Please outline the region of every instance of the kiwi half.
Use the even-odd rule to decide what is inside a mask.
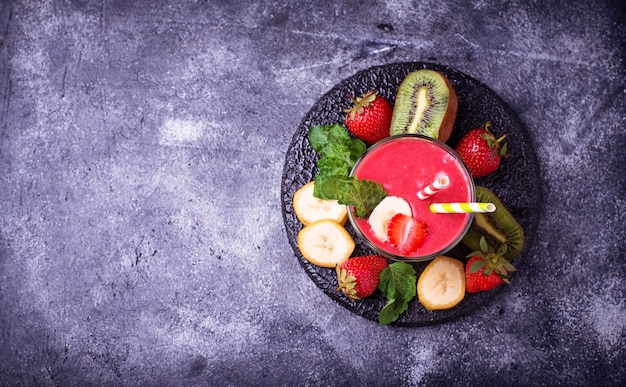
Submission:
[[[451,134],[457,113],[458,103],[456,94],[448,79],[442,74],[433,70],[424,69],[409,73],[402,82],[397,92],[393,113],[390,131],[391,135],[407,133],[420,134],[438,139],[443,142],[447,141]]]
[[[487,188],[480,186],[476,186],[476,195],[479,202],[486,202],[496,204],[496,210],[492,213],[474,213],[474,219],[469,230],[461,242],[474,251],[480,250],[479,244],[481,236],[485,236],[486,240],[490,246],[497,250],[502,244],[506,244],[507,248],[504,258],[510,261],[521,253],[524,243],[525,238],[523,228],[506,208],[495,194]]]

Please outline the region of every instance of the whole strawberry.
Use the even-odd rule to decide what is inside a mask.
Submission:
[[[480,251],[476,251],[468,255],[469,259],[466,266],[466,289],[468,293],[474,293],[491,290],[502,284],[504,282],[509,283],[508,273],[517,270],[512,264],[503,257],[506,252],[507,247],[503,244],[496,252],[492,247],[488,246],[484,236],[480,241]]]
[[[383,97],[374,91],[369,91],[360,97],[351,96],[354,106],[349,109],[343,109],[347,114],[345,118],[346,126],[353,135],[362,140],[367,144],[371,145],[390,135],[390,128],[393,110],[388,101]]]
[[[474,178],[482,177],[494,172],[499,168],[502,157],[508,157],[507,152],[507,143],[503,142],[507,135],[505,134],[497,139],[490,130],[491,122],[487,122],[483,127],[470,130],[460,141],[455,149],[466,165]]]
[[[355,300],[359,300],[368,297],[376,290],[379,283],[381,272],[386,268],[388,264],[387,260],[379,256],[372,255],[368,256],[362,256],[350,258],[340,265],[336,267],[337,276],[339,285],[337,290],[341,290],[348,297]]]

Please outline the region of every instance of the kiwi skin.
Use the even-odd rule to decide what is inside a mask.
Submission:
[[[524,231],[522,227],[494,193],[485,187],[481,186],[476,186],[476,194],[478,202],[488,202],[496,205],[496,210],[492,213],[476,213],[469,230],[461,242],[473,251],[481,250],[479,244],[481,236],[485,236],[487,243],[496,250],[503,244],[507,244],[507,250],[503,257],[509,261],[511,261],[520,254],[523,248],[525,239]]]
[[[402,82],[398,90],[394,108],[390,132],[392,135],[404,133],[413,133],[426,135],[431,137],[435,137],[440,141],[445,142],[450,138],[454,125],[458,108],[458,98],[449,80],[441,73],[433,70],[423,69],[409,73]],[[406,129],[407,123],[414,119],[410,115],[415,113],[411,107],[416,104],[414,100],[416,93],[415,93],[424,82],[430,82],[432,86],[431,91],[439,89],[448,91],[437,95],[429,95],[428,98],[433,98],[439,103],[446,103],[446,111],[438,113],[443,115],[439,127],[433,126],[428,133],[419,127],[417,132]]]
[[[440,128],[439,131],[438,140],[439,140],[445,143],[450,137],[453,130],[458,108],[458,101],[457,96],[453,88],[448,79],[444,75],[444,79],[449,90],[450,90],[449,94],[448,107]]]

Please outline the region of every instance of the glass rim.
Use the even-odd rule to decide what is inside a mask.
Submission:
[[[470,212],[465,226],[456,238],[448,245],[438,251],[431,254],[405,257],[397,255],[378,246],[374,242],[369,240],[360,229],[356,221],[352,206],[347,206],[348,214],[348,218],[354,231],[361,240],[369,247],[378,254],[384,257],[395,261],[412,262],[422,262],[431,260],[438,256],[442,255],[449,251],[458,245],[469,230],[474,218],[474,214]],[[460,163],[462,169],[466,174],[470,183],[471,201],[476,201],[476,194],[475,183],[469,170],[462,159],[454,149],[440,140],[419,134],[410,134],[404,133],[387,137],[370,146],[357,160],[354,165],[349,174],[350,177],[354,176],[354,172],[362,161],[374,150],[384,145],[389,142],[405,139],[420,140],[436,144],[449,153]]]

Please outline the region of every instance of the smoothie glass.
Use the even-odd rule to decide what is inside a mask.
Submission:
[[[416,262],[429,260],[445,253],[458,244],[467,232],[473,219],[473,213],[432,213],[429,208],[432,203],[471,202],[477,201],[474,182],[467,168],[455,151],[444,143],[432,138],[413,134],[402,134],[386,138],[371,146],[358,160],[352,170],[350,175],[380,183],[390,196],[400,196],[410,204],[413,217],[426,223],[429,231],[423,245],[412,255],[404,256],[387,241],[382,241],[374,234],[367,219],[357,218],[349,208],[350,223],[356,232],[376,253],[393,260]],[[449,185],[425,199],[419,199],[417,193],[437,179],[445,175],[449,179]]]

